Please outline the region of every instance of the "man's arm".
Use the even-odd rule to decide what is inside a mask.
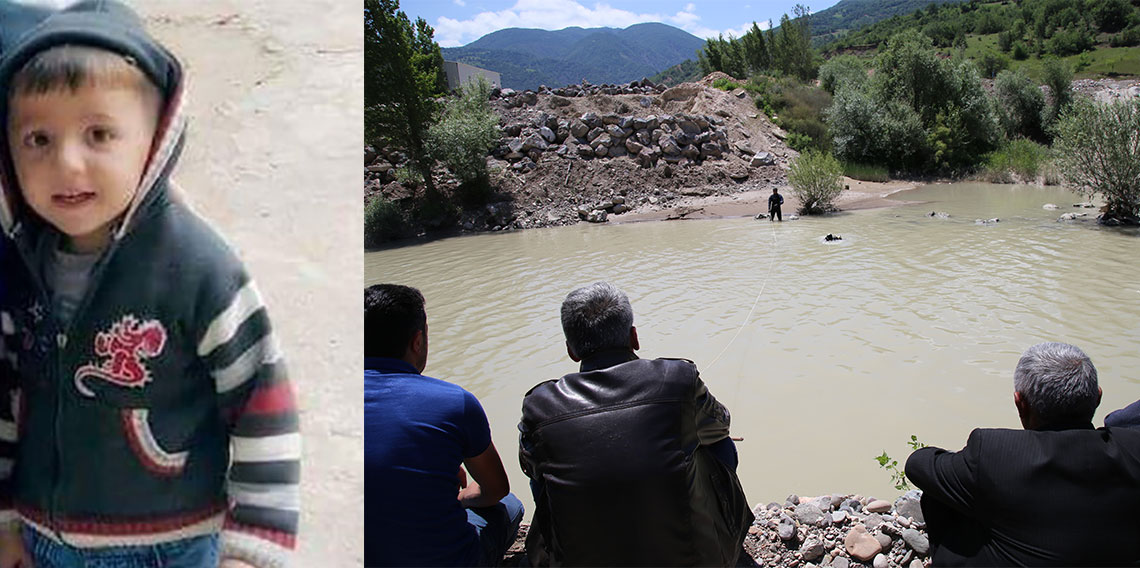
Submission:
[[[468,485],[459,492],[458,498],[465,508],[471,508],[493,506],[509,493],[509,482],[504,466],[493,442],[488,445],[486,450],[477,456],[464,460],[464,465],[469,473],[472,480]]]
[[[727,408],[718,402],[698,376],[696,382],[694,393],[694,401],[696,406],[697,434],[701,445],[711,445],[729,436],[729,428],[731,419]]]
[[[926,447],[917,450],[910,455],[905,465],[906,476],[926,494],[962,513],[972,512],[976,498],[976,466],[971,446],[980,443],[976,429],[969,438],[966,448],[958,452],[951,452],[937,447]]]
[[[1112,412],[1105,417],[1104,421],[1105,427],[1117,427],[1140,428],[1140,400],[1131,404],[1126,407]]]

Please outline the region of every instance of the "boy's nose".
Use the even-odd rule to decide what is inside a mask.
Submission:
[[[75,172],[83,170],[84,166],[84,152],[81,144],[65,141],[57,146],[56,160],[61,171],[68,172]]]

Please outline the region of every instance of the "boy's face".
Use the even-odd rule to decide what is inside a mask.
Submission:
[[[74,92],[64,87],[42,94],[19,94],[12,97],[8,130],[10,150],[23,196],[35,212],[67,236],[68,247],[77,252],[97,252],[109,244],[113,225],[126,211],[138,187],[149,154],[157,120],[156,113],[138,90],[126,85],[84,85]]]

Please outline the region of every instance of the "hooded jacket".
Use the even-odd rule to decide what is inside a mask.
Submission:
[[[581,371],[536,386],[524,396],[520,429],[520,464],[535,484],[535,511],[526,548],[532,566],[735,566],[747,529],[754,519],[736,475],[707,449],[728,436],[730,418],[727,410],[709,393],[691,361],[676,359],[641,360],[626,349],[595,354],[582,361]]]
[[[261,297],[238,259],[220,236],[178,199],[172,199],[170,175],[184,142],[183,79],[180,62],[145,33],[140,20],[125,6],[112,1],[85,1],[53,13],[6,48],[0,67],[0,114],[8,121],[7,94],[13,75],[36,53],[61,44],[89,45],[125,55],[157,85],[166,99],[147,166],[132,201],[92,269],[85,294],[66,326],[52,311],[51,294],[41,276],[45,260],[59,246],[62,235],[32,211],[23,200],[6,140],[0,139],[0,225],[12,244],[1,268],[9,288],[0,312],[0,390],[13,403],[0,405],[0,520],[21,519],[45,535],[78,547],[146,545],[221,531],[222,556],[239,558],[258,566],[285,566],[294,543],[298,517],[300,435],[292,390]]]

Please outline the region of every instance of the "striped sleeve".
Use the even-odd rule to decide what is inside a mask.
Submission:
[[[240,559],[260,568],[286,567],[295,544],[299,513],[299,475],[301,447],[298,418],[293,391],[261,297],[252,281],[247,281],[229,300],[225,308],[212,318],[198,342],[198,355],[210,370],[223,414],[229,424],[232,458],[227,483],[227,490],[231,505],[222,534],[222,556]]]
[[[13,476],[18,440],[17,411],[19,404],[19,391],[16,364],[17,360],[13,343],[16,336],[14,324],[9,311],[0,311],[0,528],[7,528],[18,521],[13,502]]]

